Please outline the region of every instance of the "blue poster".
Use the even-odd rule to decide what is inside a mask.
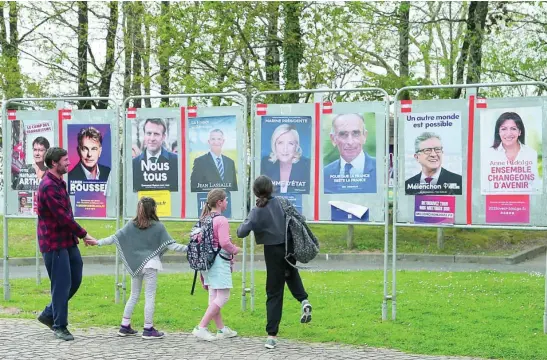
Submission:
[[[274,185],[274,194],[309,194],[310,190],[311,162],[311,139],[312,131],[311,116],[262,116],[261,133],[261,164],[260,173],[269,177]]]
[[[278,195],[279,197],[287,199],[297,210],[301,215],[303,214],[302,210],[302,195],[300,194],[292,194],[288,195]]]
[[[197,193],[198,214],[198,216],[201,216],[202,211],[207,199],[207,194],[209,193]],[[224,216],[229,219],[231,218],[231,196],[230,192],[226,192],[227,196],[228,203],[227,208],[222,214]]]

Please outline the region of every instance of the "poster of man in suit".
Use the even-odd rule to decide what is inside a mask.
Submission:
[[[111,148],[111,137],[110,124],[67,124],[68,146],[68,154],[70,162],[68,177],[68,182],[69,194],[73,195],[77,192],[101,192],[106,194],[112,165]]]
[[[238,138],[236,132],[236,117],[233,115],[221,116],[199,117],[189,120],[189,152],[191,167],[192,165],[190,180],[191,192],[207,192],[214,188],[220,188],[230,191],[238,191],[237,170],[239,166],[236,145]]]
[[[328,127],[328,135],[323,146],[323,164],[324,194],[361,193],[377,193],[376,150],[376,139],[375,135],[376,127],[375,113],[348,113],[346,114],[334,114],[329,124],[325,122]]]
[[[44,161],[46,152],[54,143],[53,125],[51,121],[29,121],[15,120],[11,122],[12,128],[12,140],[13,146],[11,163],[12,181],[12,189],[19,190],[33,191],[37,190],[40,182],[45,173],[47,168]]]
[[[145,190],[168,190],[174,192],[178,191],[179,182],[178,179],[178,158],[177,154],[171,151],[173,143],[177,142],[178,130],[176,120],[172,118],[137,118],[132,130],[132,148],[133,188],[134,192]]]
[[[405,143],[404,147],[405,159],[404,165],[405,195],[422,195],[426,194],[443,195],[462,195],[462,168],[461,113],[452,111],[444,111],[442,112],[414,113],[402,114],[405,121]]]

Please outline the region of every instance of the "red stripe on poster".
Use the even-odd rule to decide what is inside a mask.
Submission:
[[[314,220],[317,221],[319,220],[319,182],[319,174],[320,160],[319,162],[320,154],[320,137],[321,103],[317,102],[315,104],[315,162],[314,185]]]
[[[468,131],[467,152],[468,150],[467,159],[467,179],[466,214],[466,222],[469,226],[472,222],[472,187],[473,165],[473,147],[474,127],[475,105],[475,96],[471,95],[469,98],[469,104],[468,125],[469,129]]]
[[[186,218],[186,156],[186,110],[185,106],[180,108],[181,118],[181,143],[178,148],[179,148],[180,157],[181,165],[181,190],[180,188],[181,196],[181,218]]]

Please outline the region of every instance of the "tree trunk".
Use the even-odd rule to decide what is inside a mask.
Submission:
[[[274,1],[267,4],[268,14],[267,23],[267,40],[265,52],[265,69],[266,79],[268,86],[268,90],[280,90],[280,69],[281,65],[280,58],[278,32],[279,6],[279,2]],[[279,96],[273,95],[267,100],[277,104]]]
[[[78,96],[83,97],[90,97],[91,95],[88,86],[87,70],[88,54],[88,3],[83,1],[78,1],[78,26],[77,30],[78,52]],[[92,109],[92,102],[83,100],[78,102],[79,109]]]
[[[17,2],[11,1],[9,3],[9,42],[8,42],[4,20],[2,22],[1,31],[2,41],[2,55],[4,56],[6,67],[6,77],[4,87],[6,98],[16,98],[23,97],[21,72],[19,62],[19,46],[18,23],[18,6]],[[2,20],[5,18],[2,15]]]
[[[123,95],[124,99],[128,98],[131,94],[131,89],[132,71],[131,73],[133,46],[132,42],[133,26],[133,22],[134,22],[132,9],[133,5],[131,2],[124,2],[122,6],[123,6],[123,28],[124,50],[124,70],[123,91]],[[129,106],[129,103],[126,105]]]
[[[470,40],[469,57],[467,76],[466,82],[469,84],[480,82],[482,54],[482,47],[485,30],[485,24],[488,11],[488,1],[481,1],[477,3],[473,20],[473,26],[474,36],[472,36]]]
[[[299,65],[303,57],[303,50],[301,29],[299,21],[301,16],[302,6],[301,2],[285,2],[283,5],[285,16],[284,38],[283,45],[285,68],[285,79],[286,81],[285,90],[300,89],[299,76]],[[286,103],[298,103],[299,99],[299,94],[289,94],[286,98]]]
[[[409,33],[410,29],[409,26],[410,4],[408,1],[402,1],[398,10],[398,22],[399,44],[399,57],[400,77],[401,87],[406,86],[409,79]],[[401,95],[400,99],[403,100],[411,99],[408,91],[404,91]]]
[[[160,94],[167,95],[170,93],[170,78],[169,67],[171,50],[170,47],[170,36],[171,32],[170,27],[170,6],[169,1],[161,1],[161,15],[160,22],[161,26],[157,26],[162,29],[159,31],[159,49],[158,54],[159,72]],[[161,98],[161,104],[168,107],[169,101],[169,97]]]
[[[133,77],[132,90],[132,96],[141,96],[141,88],[143,80],[142,75],[142,54],[144,46],[142,35],[142,25],[144,8],[142,3],[138,2],[133,2],[134,10],[133,16],[135,20],[133,30],[133,60],[132,73]],[[139,108],[142,106],[142,99],[138,98],[134,100],[134,107]]]
[[[469,6],[466,24],[467,29],[462,46],[460,56],[457,61],[456,70],[456,84],[463,84],[464,73],[465,65],[467,62],[470,51],[474,52],[473,59],[473,64],[469,63],[467,81],[475,81],[477,78],[477,74],[480,78],[480,63],[482,55],[482,42],[484,29],[484,25],[488,9],[488,2],[472,1]],[[459,88],[454,91],[453,98],[459,98],[463,89]]]
[[[104,68],[101,75],[101,80],[99,90],[99,95],[102,97],[108,97],[110,94],[110,89],[112,76],[115,69],[115,43],[118,21],[118,14],[119,10],[117,1],[110,1],[109,4],[110,13],[106,39],[106,55]],[[108,109],[108,100],[98,102],[97,108],[102,109]]]
[[[148,23],[145,18],[144,22],[144,26],[145,38],[143,53],[143,66],[144,76],[143,80],[144,88],[144,95],[150,95],[151,89],[150,63],[151,40],[150,33],[150,28]],[[148,99],[144,99],[145,107],[151,108],[151,99],[147,98]]]

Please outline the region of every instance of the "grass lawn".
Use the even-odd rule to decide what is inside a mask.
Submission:
[[[397,240],[399,253],[458,254],[485,255],[510,255],[535,245],[547,243],[547,233],[536,231],[522,231],[463,229],[445,229],[445,247],[442,251],[437,248],[436,235],[436,229],[399,227]],[[346,238],[347,226],[341,225],[311,225],[312,229],[319,239],[322,253],[361,252],[383,252],[384,242],[384,228],[377,226],[362,226],[356,225],[354,231],[355,249],[348,250],[346,246]],[[8,228],[9,248],[9,257],[33,257],[35,253],[35,238],[36,228],[35,221],[31,219],[10,219]],[[108,236],[115,232],[115,222],[107,221],[88,221],[81,221],[81,225],[89,231],[91,235],[100,238]],[[193,224],[189,222],[165,222],[166,226],[173,237],[179,242],[184,243],[188,242],[187,234]],[[115,247],[89,247],[81,246],[82,255],[106,255],[115,253]],[[242,241],[237,239],[236,232],[238,223],[233,222],[231,226],[232,237],[237,244],[241,246]],[[261,247],[256,247],[256,253],[262,252]],[[0,241],[0,249],[3,253],[3,243]]]
[[[458,273],[441,272],[398,272],[397,321],[381,322],[382,274],[379,270],[360,272],[303,272],[302,276],[314,308],[313,321],[305,326],[299,323],[299,305],[286,291],[285,308],[279,336],[309,342],[332,342],[398,349],[410,353],[455,355],[502,359],[534,360],[547,358],[547,336],[543,334],[544,279],[541,275],[488,272]],[[159,279],[155,323],[161,330],[189,332],[199,321],[206,307],[207,293],[199,287],[195,296],[189,296],[192,274],[162,274]],[[82,286],[70,305],[69,320],[73,327],[102,326],[112,327],[112,336],[121,319],[124,306],[113,302],[113,276],[85,277]],[[264,336],[265,312],[264,272],[256,272],[256,309],[254,313],[240,311],[241,273],[234,274],[235,288],[233,295],[223,312],[227,325],[234,328],[243,336]],[[9,317],[34,318],[48,301],[48,281],[38,286],[32,278],[12,281],[11,302],[0,302],[0,316]],[[135,329],[143,326],[143,303],[142,298],[135,311],[133,322]]]

